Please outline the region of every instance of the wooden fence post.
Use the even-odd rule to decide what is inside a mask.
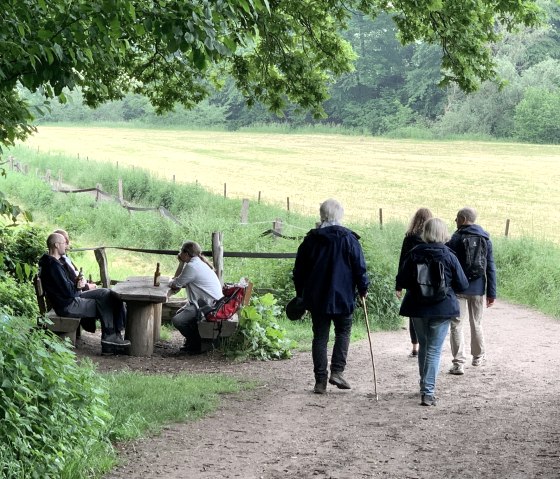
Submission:
[[[258,204],[260,204],[261,200],[261,191],[259,191],[258,194]]]
[[[379,217],[380,227],[382,230],[383,226],[383,217],[382,208],[379,208]]]
[[[51,170],[49,169],[47,169],[45,175],[45,181],[49,183],[50,185],[51,175]]]
[[[110,287],[110,279],[108,269],[108,264],[106,254],[104,248],[98,248],[94,250],[95,257],[98,263],[100,270],[100,277],[102,285],[105,289]]]
[[[212,249],[213,265],[216,271],[219,280],[223,286],[223,232],[212,232]]]
[[[282,220],[277,218],[273,223],[272,229],[276,233],[274,236],[275,240],[278,236],[278,235],[282,235],[283,227],[283,222]]]
[[[10,155],[8,159],[9,163],[9,170],[12,171],[14,170],[14,157]]]
[[[247,199],[243,199],[242,202],[240,221],[243,224],[247,224],[248,222],[249,208],[249,200]]]
[[[505,232],[505,237],[508,237],[509,232],[510,220],[511,219],[507,219],[506,221]]]
[[[287,199],[287,211],[290,212],[290,200],[288,196]]]
[[[99,183],[97,183],[96,186],[96,201],[99,201],[100,197],[100,193],[102,190],[102,185]]]
[[[123,190],[123,183],[122,179],[119,178],[118,183],[118,200],[121,205],[122,205],[124,201]]]
[[[62,171],[60,170],[58,170],[57,188],[58,191],[60,191],[62,183]]]
[[[224,198],[228,197],[227,196],[227,185],[228,184],[224,183],[224,189],[223,187],[224,194]]]

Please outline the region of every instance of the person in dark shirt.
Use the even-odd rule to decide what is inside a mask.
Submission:
[[[116,352],[115,348],[122,348],[130,346],[130,341],[123,339],[121,333],[124,326],[124,320],[122,302],[109,289],[99,288],[88,291],[81,291],[85,283],[83,278],[77,283],[68,276],[67,270],[60,260],[66,249],[66,241],[60,233],[52,233],[47,240],[48,253],[43,255],[39,261],[39,273],[44,291],[57,315],[71,317],[99,318],[102,326],[102,352]]]
[[[496,273],[492,244],[489,234],[475,222],[477,218],[477,213],[473,208],[465,207],[458,211],[455,221],[458,228],[453,234],[447,245],[451,250],[455,252],[462,267],[466,270],[467,262],[464,251],[463,240],[466,236],[475,236],[485,243],[486,253],[485,259],[486,265],[485,270],[482,275],[469,279],[469,287],[458,296],[460,308],[460,314],[451,321],[450,340],[453,359],[449,373],[455,375],[463,375],[466,358],[466,349],[463,331],[463,327],[468,318],[471,333],[470,350],[472,357],[472,366],[477,367],[482,366],[486,360],[486,353],[484,336],[482,324],[483,320],[484,302],[487,308],[493,306],[496,298],[496,290],[497,286]],[[486,294],[486,301],[483,300]]]
[[[406,232],[402,244],[398,267],[398,272],[402,267],[406,256],[416,245],[423,243],[421,236],[424,224],[427,220],[433,217],[431,211],[427,208],[419,208],[416,212],[413,217]],[[409,357],[417,357],[418,353],[418,340],[412,319],[413,318],[409,318],[409,330],[412,346],[412,350]],[[396,288],[396,296],[400,299],[403,291]]]
[[[340,203],[333,199],[328,199],[320,205],[320,225],[309,232],[298,249],[293,272],[293,279],[297,296],[303,299],[303,307],[311,313],[313,328],[312,353],[314,367],[315,383],[314,392],[318,394],[326,393],[327,381],[341,389],[351,389],[350,383],[342,376],[346,366],[352,323],[352,315],[355,308],[356,289],[362,299],[366,297],[369,284],[364,256],[357,235],[340,224],[344,211]],[[331,323],[334,323],[335,337],[330,367],[331,373],[328,379],[328,368],[327,347]]]
[[[459,314],[459,305],[456,294],[466,289],[469,284],[458,260],[451,250],[444,244],[449,238],[447,225],[440,218],[432,218],[426,221],[422,235],[423,243],[418,245],[410,251],[396,277],[397,290],[407,289],[398,314],[412,318],[419,342],[418,362],[420,379],[421,406],[436,406],[435,392],[437,375],[439,370],[443,345],[452,319]],[[417,279],[417,264],[427,260],[436,261],[443,267],[446,288],[444,297],[431,302],[423,301]]]

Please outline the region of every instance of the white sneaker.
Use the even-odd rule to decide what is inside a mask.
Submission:
[[[462,364],[456,363],[449,369],[449,373],[455,375],[463,375],[464,373],[464,368]]]
[[[473,358],[472,365],[476,367],[483,365],[485,362],[485,357],[483,356],[479,356],[481,357]]]

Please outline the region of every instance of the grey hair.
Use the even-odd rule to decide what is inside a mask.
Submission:
[[[468,223],[473,223],[476,221],[477,217],[477,213],[475,209],[470,207],[465,207],[461,209],[460,209],[457,214],[457,218],[462,218]]]
[[[341,204],[336,200],[331,198],[324,201],[320,206],[320,218],[322,222],[335,222],[337,223],[341,221],[344,215],[344,210]]]
[[[422,235],[422,239],[427,243],[445,243],[449,240],[450,236],[447,224],[442,220],[438,218],[431,218],[424,223],[424,227]]]

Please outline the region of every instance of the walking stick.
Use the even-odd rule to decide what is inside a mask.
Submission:
[[[370,332],[369,323],[366,304],[365,297],[361,297],[365,315],[365,321],[367,329],[368,338],[371,358],[373,371],[374,383],[374,389],[376,400],[377,402],[378,400],[377,385],[375,364],[374,360],[372,344]]]

